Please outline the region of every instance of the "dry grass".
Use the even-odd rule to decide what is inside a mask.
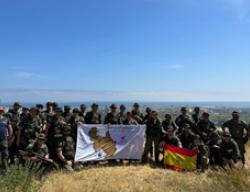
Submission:
[[[225,191],[234,192],[238,191],[245,192],[250,191],[250,163],[248,160],[248,168],[244,170],[240,169],[229,172],[222,171],[214,172],[210,172],[205,174],[187,173],[179,173],[168,170],[156,169],[146,166],[116,167],[112,167],[92,168],[84,170],[80,172],[73,173],[56,173],[49,176],[44,180],[40,188],[40,192],[72,192],[76,191],[83,192],[90,192],[94,191],[107,192],[135,192],[139,191],[146,192],[152,192],[156,191],[163,192],[167,191],[170,192],[197,192],[201,191],[212,192],[220,192]],[[248,154],[248,158],[250,161],[250,154]]]

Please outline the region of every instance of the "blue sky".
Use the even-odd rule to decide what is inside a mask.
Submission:
[[[246,0],[107,0],[21,0],[0,0],[0,61],[1,73],[0,96],[2,101],[42,101],[54,99],[62,101],[97,100],[131,100],[154,101],[249,101],[250,95],[249,85],[250,81],[250,1]]]

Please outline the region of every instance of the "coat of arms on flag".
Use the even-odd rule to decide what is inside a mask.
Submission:
[[[170,145],[165,145],[164,150],[164,165],[166,168],[170,168],[176,170],[183,170],[192,171],[196,170],[197,156],[198,151],[195,149],[186,149],[177,147]]]

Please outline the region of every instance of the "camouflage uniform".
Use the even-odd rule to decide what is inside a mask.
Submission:
[[[61,149],[64,157],[65,157],[65,161],[72,161],[74,160],[75,152],[75,144],[74,139],[70,136],[63,136],[63,138],[58,141],[56,145],[57,150],[60,149]]]
[[[30,116],[32,115],[28,115],[27,117],[20,122],[20,129],[21,133],[20,138],[20,147],[21,149],[25,149],[29,144],[30,143],[34,141],[39,134],[40,132],[41,134],[42,126],[42,122],[41,120],[38,116],[34,117]]]
[[[194,125],[192,121],[188,115],[179,115],[176,119],[175,124],[176,122],[176,124],[179,128],[178,132],[181,133],[185,125],[188,124],[191,126],[192,131],[194,131]]]
[[[236,160],[241,156],[240,153],[237,143],[232,139],[231,138],[230,142],[226,143],[224,139],[223,139],[221,144],[220,147],[220,151],[223,159],[230,160]]]
[[[44,157],[48,156],[49,152],[48,154],[48,148],[46,144],[41,144],[43,145],[39,147],[37,144],[37,142],[32,142],[34,143],[31,143],[27,146],[26,151],[27,151],[38,154],[39,155],[43,157]]]
[[[101,118],[101,114],[100,113],[94,114],[92,113],[94,112],[88,112],[85,117],[85,123],[88,124],[101,124],[102,123]]]
[[[111,124],[116,125],[114,124],[119,124],[119,116],[116,114],[114,114],[110,112],[110,113],[107,114],[104,121],[104,124]]]
[[[70,124],[72,131],[72,137],[73,137],[75,142],[76,142],[77,136],[78,124],[84,124],[85,121],[83,117],[78,115],[76,116],[72,116],[68,123]]]
[[[155,162],[158,163],[159,163],[159,147],[162,134],[161,123],[159,119],[157,118],[150,117],[146,122],[147,129],[146,130],[146,139],[145,150],[143,156],[142,161],[145,162],[148,160],[148,153],[151,151],[152,143],[154,143],[154,150]]]
[[[214,123],[210,121],[208,121],[200,120],[197,124],[197,131],[199,135],[200,135],[202,140],[206,143],[208,141],[210,134],[216,130],[216,127]]]
[[[9,118],[13,131],[13,133],[12,138],[10,138],[9,155],[10,158],[13,163],[15,156],[16,155],[18,151],[16,143],[17,139],[18,128],[21,120],[20,114],[18,113],[19,112],[13,109],[10,109],[7,114],[7,115]]]
[[[238,145],[240,152],[242,160],[242,163],[245,164],[245,144],[246,138],[244,136],[247,131],[248,133],[248,127],[246,123],[242,121],[241,120],[237,122],[233,120],[228,120],[230,121],[225,122],[222,127],[223,129],[228,128],[230,133],[231,134],[233,139]]]
[[[126,113],[123,113],[119,112],[118,115],[118,124],[125,124],[126,120],[127,120]]]

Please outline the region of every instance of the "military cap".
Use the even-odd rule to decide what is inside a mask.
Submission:
[[[209,117],[210,115],[210,114],[206,112],[205,111],[202,115],[206,117]]]
[[[183,107],[182,106],[181,111],[187,111],[187,107]]]
[[[17,106],[21,107],[21,106],[20,102],[16,102],[15,101],[14,106]]]
[[[40,140],[46,140],[46,135],[44,133],[40,133],[37,138]]]
[[[45,107],[41,104],[36,104],[36,108],[41,109],[43,109]]]
[[[80,112],[78,108],[74,108],[73,111],[73,113],[79,113]]]
[[[172,117],[171,114],[165,114],[165,118],[169,118],[170,117],[171,118]]]
[[[97,107],[99,107],[99,105],[95,103],[94,102],[91,106],[92,108]]]
[[[71,109],[70,106],[66,105],[64,106],[64,110],[70,110]]]
[[[110,107],[110,109],[116,109],[118,107],[114,104],[113,103]]]
[[[133,106],[136,107],[140,107],[139,103],[136,102],[136,104],[135,102]]]
[[[241,113],[237,111],[233,111],[232,114],[233,115],[239,115]]]
[[[53,106],[53,102],[48,102],[47,101],[46,106]]]
[[[126,109],[126,106],[122,104],[121,106],[120,104],[120,109]]]

